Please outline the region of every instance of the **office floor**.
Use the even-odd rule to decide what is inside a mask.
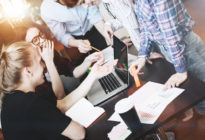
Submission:
[[[179,118],[178,119],[171,122],[163,128],[174,131],[176,135],[176,140],[205,140],[205,116],[198,115],[197,113],[194,113],[194,117],[190,120],[186,122],[182,122],[181,119],[184,116],[179,116]],[[205,25],[204,27],[205,19],[205,1],[203,0],[185,0],[185,6],[192,17],[194,19],[195,23],[194,31],[202,38],[205,43]]]

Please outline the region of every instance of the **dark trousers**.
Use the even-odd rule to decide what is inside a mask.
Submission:
[[[85,39],[89,40],[89,41],[91,45],[92,46],[100,50],[102,50],[106,48],[108,46],[105,40],[105,39],[97,29],[93,26],[90,31],[89,31],[83,36],[74,36],[75,39],[80,39],[87,40]],[[83,54],[83,56],[77,61],[79,62],[76,62],[72,65],[76,66],[82,63],[85,57],[89,55],[87,54]],[[119,40],[118,38],[114,36],[114,43],[116,39]],[[91,50],[90,53],[96,52],[95,51],[95,50]]]

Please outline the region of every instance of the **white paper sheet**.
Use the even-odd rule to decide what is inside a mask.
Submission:
[[[163,91],[164,85],[162,84],[157,83],[153,82],[148,82],[142,87],[130,96],[129,95],[130,100],[134,103],[135,107],[135,108],[140,119],[141,123],[149,124],[153,124],[171,101],[172,101],[179,95],[184,91],[184,89],[176,88],[172,88],[165,91]]]
[[[123,122],[122,118],[120,117],[118,113],[114,112],[110,118],[109,117],[108,121],[112,121]]]
[[[112,47],[110,46],[102,50],[104,57],[105,61],[104,59],[104,63],[106,63],[112,60],[114,60],[114,52]]]
[[[81,99],[76,103],[68,110],[67,110],[65,114],[74,120],[82,125],[87,128],[88,127],[98,118],[106,111],[103,108],[99,107],[94,107],[87,99],[83,98]]]
[[[125,140],[131,133],[131,132],[126,125],[126,124],[121,122],[121,123],[117,125],[112,128],[111,132],[108,133],[108,138],[111,140]]]

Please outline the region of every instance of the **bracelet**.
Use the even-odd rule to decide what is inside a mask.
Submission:
[[[105,24],[106,25],[111,26],[111,23],[106,21]]]
[[[147,59],[147,56],[145,55],[140,55],[136,57],[139,58],[143,58]]]

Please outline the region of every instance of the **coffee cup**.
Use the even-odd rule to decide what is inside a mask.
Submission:
[[[133,132],[138,130],[141,129],[141,124],[138,116],[133,104],[130,102],[129,98],[125,98],[123,99],[122,99],[115,104],[115,112],[117,112],[125,123],[129,129]]]

